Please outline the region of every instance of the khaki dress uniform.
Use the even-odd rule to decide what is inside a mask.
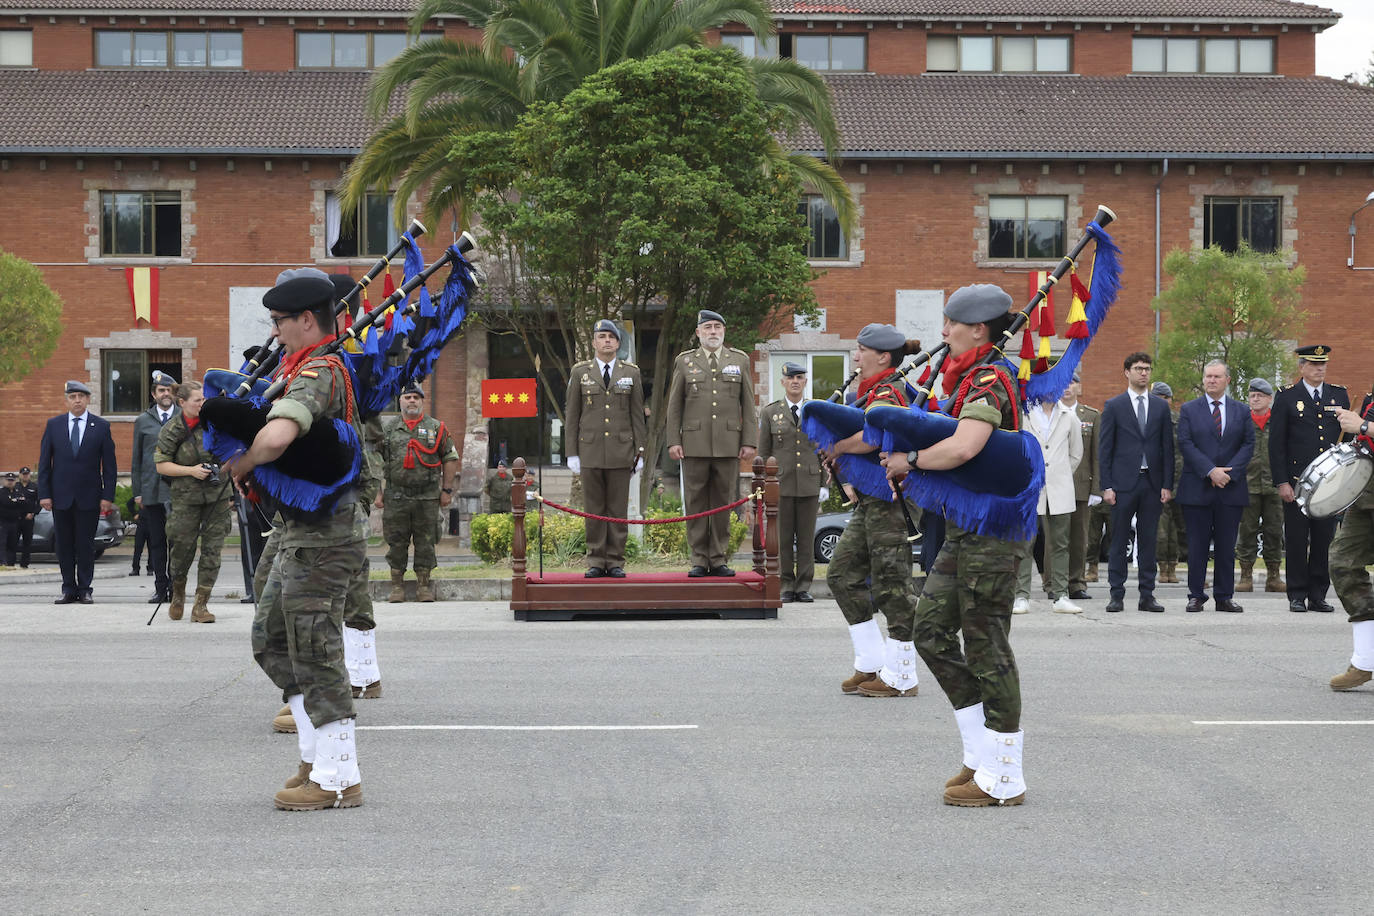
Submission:
[[[676,356],[667,407],[666,432],[669,447],[680,446],[683,450],[684,501],[686,514],[694,514],[732,502],[738,489],[740,448],[757,446],[757,417],[748,355],[739,350],[723,346],[714,355],[699,347]],[[710,570],[726,564],[729,532],[728,513],[722,513],[686,522],[692,565]]]
[[[1265,591],[1282,592],[1286,589],[1280,574],[1283,551],[1283,503],[1273,479],[1272,468],[1268,460],[1270,431],[1268,420],[1272,413],[1266,415],[1264,425],[1252,412],[1251,417],[1256,426],[1254,454],[1256,458],[1249,463],[1247,473],[1249,503],[1244,510],[1239,529],[1236,553],[1242,572],[1236,583],[1236,591],[1253,591],[1253,567],[1261,548],[1257,544],[1257,535],[1262,535],[1263,562],[1266,568]]]
[[[577,363],[571,371],[566,394],[566,430],[567,455],[579,459],[583,502],[588,513],[624,519],[628,511],[629,487],[635,464],[648,440],[641,373],[636,365],[615,358],[610,370],[609,385],[597,359]],[[587,564],[589,569],[624,568],[628,525],[586,519]]]
[[[1068,586],[1070,595],[1086,590],[1085,568],[1090,513],[1089,498],[1095,495],[1100,496],[1098,477],[1098,430],[1100,422],[1100,411],[1080,403],[1074,408],[1079,421],[1083,447],[1082,459],[1074,471],[1075,508],[1070,521],[1069,540],[1069,573]]]
[[[766,406],[762,412],[759,431],[759,456],[766,459],[773,456],[778,462],[779,492],[778,519],[780,538],[781,591],[785,595],[811,591],[814,572],[814,540],[818,511],[822,464],[815,445],[799,427],[798,414],[802,401],[794,406],[785,397]]]

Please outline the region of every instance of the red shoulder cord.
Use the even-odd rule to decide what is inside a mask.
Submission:
[[[973,395],[982,395],[990,392],[999,382],[1009,402],[1014,405],[1018,398],[1015,387],[1008,376],[996,366],[976,366],[967,374],[959,385],[954,400],[949,407],[949,415],[957,418],[965,402]],[[985,371],[992,371],[996,378],[980,385],[975,379]],[[1013,429],[1019,431],[1020,427],[1019,411],[1013,409]]]
[[[403,463],[404,469],[415,469],[417,460],[422,467],[433,469],[441,466],[443,462],[438,458],[438,452],[441,444],[447,434],[443,421],[439,421],[439,427],[436,433],[433,446],[427,448],[417,439],[413,435],[408,439],[406,453]],[[434,456],[434,461],[430,462],[425,459],[425,455]]]
[[[337,383],[338,374],[342,374],[344,385],[345,421],[352,424],[355,410],[354,394],[348,372],[341,357],[333,353],[320,353],[308,356],[289,368],[284,377],[287,381],[287,386],[307,368],[318,368],[324,365],[330,373],[331,388],[330,397],[332,401]],[[320,341],[319,347],[327,345],[333,338]]]
[[[855,406],[866,410],[880,399],[894,401],[898,406],[908,407],[909,403],[901,389],[891,382],[881,381],[875,381],[855,402]]]

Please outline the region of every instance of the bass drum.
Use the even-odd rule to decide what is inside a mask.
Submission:
[[[1366,449],[1354,443],[1342,443],[1324,452],[1311,462],[1299,478],[1295,490],[1295,503],[1310,518],[1328,518],[1342,513],[1359,498],[1374,474],[1374,460]]]

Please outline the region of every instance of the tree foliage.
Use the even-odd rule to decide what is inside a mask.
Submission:
[[[761,171],[777,121],[755,95],[752,81],[739,56],[728,50],[689,49],[621,63],[592,77],[559,103],[538,103],[511,131],[462,134],[453,146],[454,176],[481,219],[484,251],[493,280],[486,292],[498,301],[475,307],[493,330],[518,333],[530,354],[570,353],[561,375],[578,359],[589,358],[593,322],[607,316],[661,329],[660,346],[640,358],[653,361],[649,456],[658,455],[670,369],[675,353],[692,345],[697,309],[709,307],[727,316],[728,343],[744,350],[790,326],[793,315],[813,316],[812,274],[804,256],[805,228],[797,217],[798,178],[788,170]],[[561,404],[564,391],[552,389],[545,371],[546,403]]]
[[[32,264],[0,249],[0,385],[17,382],[45,363],[54,352],[62,329],[61,318],[63,304],[60,298],[45,282],[41,271]]]
[[[1305,267],[1288,268],[1285,252],[1258,252],[1244,245],[1232,255],[1216,247],[1193,251],[1175,249],[1166,258],[1163,266],[1174,283],[1151,303],[1164,319],[1154,377],[1168,383],[1179,400],[1201,393],[1202,368],[1211,359],[1225,360],[1231,371],[1231,396],[1244,399],[1250,377],[1277,379],[1289,377],[1293,367],[1292,342],[1301,335],[1306,316],[1301,307]]]
[[[1345,75],[1345,81],[1369,87],[1374,87],[1374,56],[1372,56],[1367,63],[1368,65],[1363,72],[1353,72]]]

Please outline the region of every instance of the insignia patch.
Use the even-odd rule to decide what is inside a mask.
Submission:
[[[633,384],[633,378],[624,377],[616,380],[615,385],[616,388],[622,390],[628,390],[632,388]]]
[[[739,366],[731,364],[724,366],[721,370],[723,374],[738,376],[741,371]]]
[[[319,376],[317,371],[311,370],[302,370],[299,375],[306,378],[314,379],[318,379]]]
[[[1304,402],[1300,401],[1296,401],[1296,408],[1300,414],[1304,411]]]
[[[996,373],[988,374],[979,378],[977,384],[988,384],[996,380]]]

